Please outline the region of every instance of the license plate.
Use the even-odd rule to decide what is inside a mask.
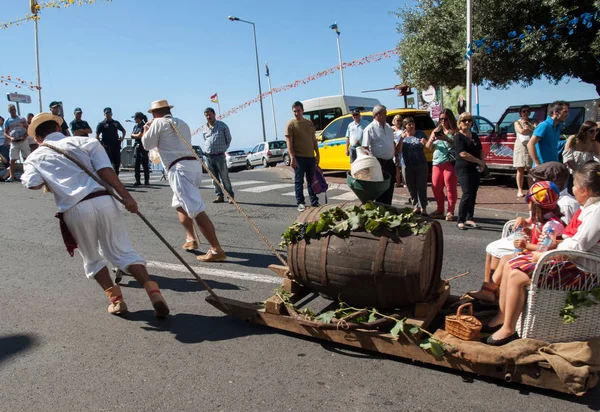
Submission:
[[[244,156],[239,156],[234,159],[237,161],[243,161],[247,158]]]

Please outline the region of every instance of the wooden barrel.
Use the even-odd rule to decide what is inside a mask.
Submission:
[[[289,246],[287,259],[293,279],[311,290],[339,300],[356,307],[370,306],[383,309],[395,308],[433,300],[439,285],[443,256],[443,239],[441,225],[436,221],[431,220],[431,229],[422,235],[415,235],[409,231],[398,236],[384,233],[380,236],[375,236],[367,232],[352,232],[348,238],[342,238],[333,235],[315,239],[302,240]],[[321,212],[334,206],[329,205],[308,209],[299,216],[297,222],[317,221]],[[353,203],[337,205],[343,207]]]

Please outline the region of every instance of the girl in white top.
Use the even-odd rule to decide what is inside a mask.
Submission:
[[[592,161],[599,161],[600,157],[600,144],[595,139],[596,133],[598,129],[596,123],[592,121],[587,121],[582,124],[578,133],[569,137],[565,145],[563,156],[563,161],[569,169],[571,175],[567,183],[567,189],[572,195],[573,181],[573,173],[581,168],[585,163]]]
[[[530,112],[530,106],[525,105],[520,108],[519,113],[521,118],[514,123],[516,135],[516,140],[514,145],[513,158],[513,166],[517,168],[517,174],[516,178],[518,190],[517,197],[524,197],[523,188],[524,175],[525,171],[530,168],[532,164],[532,160],[527,149],[527,145],[535,128],[536,124],[529,119]]]

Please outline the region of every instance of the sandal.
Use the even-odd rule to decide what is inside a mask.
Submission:
[[[516,332],[508,337],[502,339],[496,340],[492,337],[494,335],[490,335],[485,341],[486,344],[493,346],[502,346],[511,342],[515,340],[519,339],[519,335]]]
[[[465,222],[465,223],[468,227],[473,228],[479,228],[479,227],[474,221],[470,220],[468,221]]]
[[[484,282],[479,291],[468,292],[464,295],[483,302],[492,304],[497,303],[498,299],[499,287],[497,284],[490,282]],[[490,298],[492,299],[485,299]]]
[[[413,210],[413,214],[421,214],[421,209],[417,208],[414,208]]]
[[[455,219],[455,215],[454,217],[453,213],[449,212],[446,215],[445,220],[448,221],[454,221]]]
[[[457,228],[460,230],[467,230],[467,228],[464,223],[457,223]]]

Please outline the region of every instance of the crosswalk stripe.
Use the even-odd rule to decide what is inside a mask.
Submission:
[[[261,193],[265,192],[278,189],[285,188],[293,187],[293,185],[291,184],[274,184],[272,185],[263,186],[259,186],[243,189],[239,191],[242,192]]]
[[[232,181],[231,184],[234,187],[247,185],[261,183],[267,183],[263,181],[250,180],[246,180],[248,181]],[[212,182],[211,181],[210,185],[202,185],[201,188],[213,188]]]
[[[352,191],[344,193],[344,194],[329,198],[331,200],[341,200],[345,201],[350,200],[355,200],[358,198],[357,197]]]
[[[265,283],[280,284],[282,281],[280,277],[234,271],[226,270],[210,267],[193,266],[194,271],[200,276],[217,277],[235,279]],[[148,261],[146,265],[150,268],[172,271],[189,273],[188,269],[183,265],[156,261]]]

